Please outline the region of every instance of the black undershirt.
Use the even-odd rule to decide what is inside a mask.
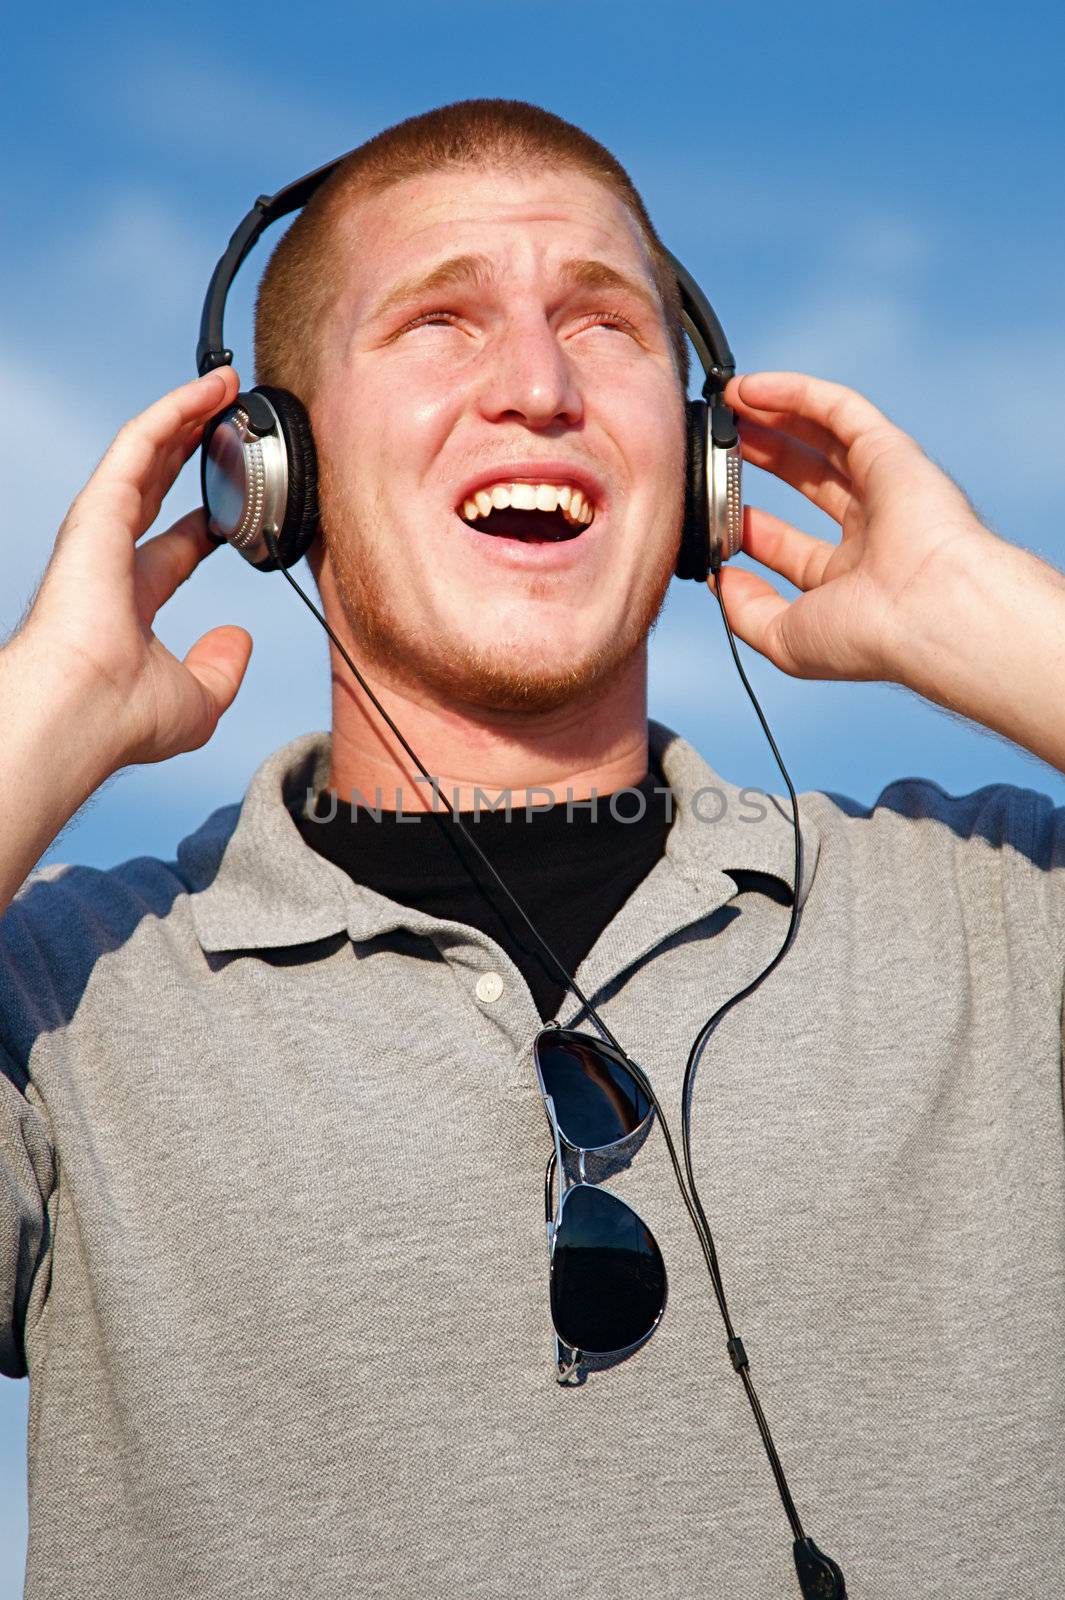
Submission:
[[[462,812],[463,821],[533,923],[572,975],[603,931],[663,854],[672,816],[672,797],[662,773],[653,768],[632,790],[598,797],[594,816],[588,802],[538,809],[513,808],[509,820],[503,811]],[[318,796],[313,818],[296,818],[303,840],[362,884],[393,900],[431,915],[475,927],[499,944],[523,974],[543,1020],[556,1017],[567,990],[557,972],[446,813],[397,816],[395,812],[358,810],[339,802],[331,819],[332,795]]]

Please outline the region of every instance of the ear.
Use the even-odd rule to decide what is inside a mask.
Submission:
[[[306,553],[306,560],[317,584],[320,570],[326,554],[322,526],[319,520],[311,542]]]

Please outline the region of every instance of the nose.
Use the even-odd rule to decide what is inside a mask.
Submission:
[[[573,426],[582,419],[583,401],[575,370],[543,312],[511,318],[500,331],[491,354],[480,395],[481,413],[491,421],[518,421],[538,430]]]

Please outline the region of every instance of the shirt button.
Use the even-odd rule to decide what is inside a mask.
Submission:
[[[494,971],[489,971],[482,974],[478,979],[476,986],[476,994],[479,1001],[486,1004],[492,1004],[499,1000],[502,994],[504,985],[500,974]]]

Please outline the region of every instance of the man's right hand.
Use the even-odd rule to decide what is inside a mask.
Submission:
[[[109,750],[98,752],[109,772],[131,763],[156,762],[203,745],[236,695],[250,657],[252,642],[246,630],[230,625],[205,632],[180,662],[152,632],[156,613],[215,545],[207,537],[202,507],[184,516],[169,529],[140,544],[183,465],[198,447],[208,418],[234,400],[240,384],[233,369],[225,367],[170,392],[124,426],[68,512],[28,617],[16,641],[39,659],[45,651],[93,713],[91,722],[108,730]]]
[[[172,391],[123,427],[62,524],[50,561],[24,625],[0,652],[0,912],[33,865],[86,798],[115,771],[128,764],[160,761],[205,744],[236,695],[250,657],[252,641],[245,629],[227,625],[206,632],[180,662],[152,632],[156,613],[215,545],[208,539],[202,508],[185,515],[172,528],[140,543],[182,467],[199,446],[208,419],[235,399],[240,384],[233,369],[223,368]]]

